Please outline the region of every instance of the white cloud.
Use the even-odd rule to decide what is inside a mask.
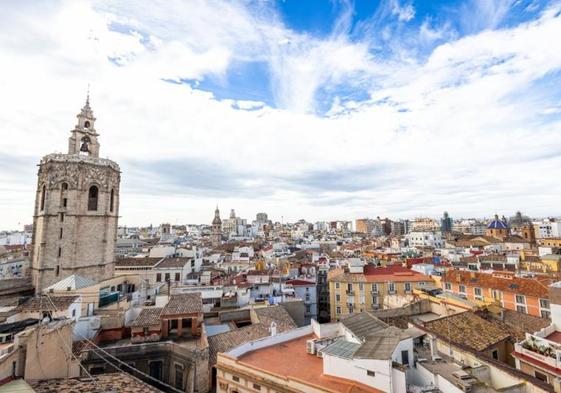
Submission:
[[[421,213],[436,214],[445,209],[455,216],[524,210],[531,214],[560,214],[551,195],[560,195],[561,186],[546,175],[557,172],[560,162],[559,120],[553,116],[559,102],[559,89],[542,81],[561,70],[561,43],[551,38],[561,36],[561,19],[554,8],[536,20],[511,29],[487,31],[456,40],[446,28],[427,24],[424,33],[429,41],[447,40],[423,60],[403,48],[391,58],[371,54],[372,42],[348,38],[348,23],[343,18],[332,36],[319,38],[289,30],[271,8],[252,10],[237,2],[167,2],[145,6],[71,1],[30,7],[17,3],[0,12],[0,65],[0,120],[2,125],[0,151],[0,183],[0,206],[4,227],[31,220],[35,183],[34,164],[46,153],[63,149],[88,85],[92,84],[92,103],[101,137],[101,153],[119,162],[123,168],[122,222],[132,224],[166,221],[207,222],[217,201],[224,210],[231,207],[246,217],[262,209],[276,218],[295,219],[355,218],[364,215],[414,216]],[[194,87],[161,80],[225,78],[233,62],[256,60],[268,63],[279,110],[255,101],[240,99],[221,100]],[[314,115],[318,91],[339,86],[365,90],[372,99],[336,99],[326,117]]]
[[[414,18],[415,14],[415,10],[412,4],[405,4],[401,5],[398,0],[392,0],[392,13],[397,16],[399,21],[407,22]]]

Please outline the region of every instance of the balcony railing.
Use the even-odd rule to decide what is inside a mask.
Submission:
[[[561,366],[558,363],[555,353],[553,349],[553,356],[549,350],[545,350],[537,349],[540,347],[533,347],[529,345],[527,340],[521,343],[523,344],[515,343],[515,351],[522,354],[535,359],[552,367],[557,368]]]

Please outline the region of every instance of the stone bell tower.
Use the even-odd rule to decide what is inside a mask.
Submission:
[[[221,245],[222,232],[221,228],[222,226],[222,222],[220,218],[220,213],[217,205],[215,212],[214,218],[212,222],[212,228],[211,239],[212,245],[213,247],[217,247]]]
[[[95,129],[95,119],[88,97],[85,104],[77,116],[78,122],[72,131],[69,140],[68,154],[50,154],[42,158],[39,164],[33,231],[33,252],[31,268],[32,281],[37,293],[68,276],[74,274],[97,281],[112,277],[114,270],[114,252],[117,233],[119,202],[120,170],[118,165],[111,160],[99,158],[99,149],[98,134]]]

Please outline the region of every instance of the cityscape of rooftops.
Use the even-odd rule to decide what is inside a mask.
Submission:
[[[561,142],[561,0],[157,0],[153,1],[63,0],[48,2],[29,0],[0,3],[0,300],[0,392],[191,393],[489,393],[561,393]]]

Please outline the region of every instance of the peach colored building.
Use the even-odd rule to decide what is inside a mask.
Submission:
[[[492,300],[504,308],[540,317],[549,318],[550,312],[548,285],[552,283],[551,278],[521,278],[507,272],[483,273],[467,271],[452,270],[445,273],[441,280],[441,284],[444,291],[465,297],[470,300],[481,301]]]

